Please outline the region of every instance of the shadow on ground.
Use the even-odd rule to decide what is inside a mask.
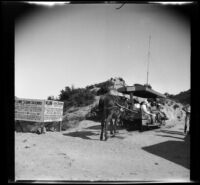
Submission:
[[[90,131],[77,131],[75,132],[66,133],[62,134],[65,136],[78,137],[84,139],[93,140],[97,140],[99,139],[94,139],[87,136],[89,136],[100,135]]]
[[[163,134],[165,135],[161,134],[156,134],[156,136],[167,137],[171,138],[184,140],[184,138],[182,137],[178,137],[170,135],[167,135]]]
[[[78,137],[83,139],[92,140],[99,140],[100,134],[100,133],[98,134],[91,131],[84,130],[86,131],[78,131],[67,133],[62,134],[65,136],[76,137]],[[109,138],[113,138],[124,139],[124,137],[119,135],[119,133],[115,133],[117,134],[115,136],[111,135],[110,136],[110,132],[108,129],[108,136]],[[91,138],[90,136],[98,136],[98,139]]]
[[[101,125],[96,125],[94,126],[86,127],[86,129],[99,130],[101,130]]]
[[[93,126],[87,127],[85,129],[97,130],[101,131],[101,125],[97,125]],[[119,126],[117,126],[117,130],[122,130],[125,129]],[[110,129],[108,125],[108,131]]]
[[[143,147],[142,149],[150,153],[158,156],[175,163],[180,165],[188,169],[190,169],[190,137],[188,136],[187,135],[184,139],[184,141],[168,141],[161,143],[153,145],[147,147]]]
[[[110,136],[110,138],[123,139],[126,137],[116,135],[114,136]]]
[[[184,133],[180,131],[164,130],[165,129],[157,131],[155,132],[160,132],[170,134],[180,135],[184,135]]]

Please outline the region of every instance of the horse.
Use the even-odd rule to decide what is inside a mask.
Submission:
[[[122,111],[122,105],[124,105],[124,100],[118,96],[116,96],[109,94],[104,94],[106,95],[102,95],[99,100],[99,111],[100,111],[102,115],[101,124],[101,129],[100,140],[103,140],[103,134],[104,132],[105,140],[109,139],[108,138],[107,133],[108,125],[110,122],[110,134],[114,134],[112,135],[115,136],[116,130],[116,126],[117,122],[120,118],[120,115]]]

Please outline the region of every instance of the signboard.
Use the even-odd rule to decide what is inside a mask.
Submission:
[[[63,109],[63,107],[64,103],[59,101],[45,100],[44,109],[44,122],[58,121],[62,121]]]
[[[33,121],[36,122],[43,122],[44,101],[42,100],[24,99],[15,99],[15,120]]]
[[[36,122],[45,122],[62,121],[63,109],[63,107],[64,103],[59,101],[45,100],[25,99],[15,99],[15,120],[33,121]]]

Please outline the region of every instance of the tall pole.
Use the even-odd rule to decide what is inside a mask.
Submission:
[[[148,84],[148,79],[149,73],[149,69],[150,55],[150,47],[151,35],[149,37],[149,44],[148,53],[148,57],[147,70],[147,86]]]

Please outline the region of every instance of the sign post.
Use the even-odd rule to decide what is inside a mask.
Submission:
[[[28,121],[45,123],[46,122],[58,122],[60,123],[59,128],[60,126],[59,130],[61,131],[61,125],[63,113],[63,109],[64,103],[59,101],[49,100],[45,100],[27,99],[15,99],[15,120],[20,121],[18,120]]]
[[[44,118],[43,111],[44,113],[44,102],[43,100],[29,99],[16,99],[15,102],[15,120],[31,121],[38,122],[43,122]]]
[[[50,122],[55,121],[55,122],[57,121],[58,122],[62,121],[63,109],[63,107],[64,103],[59,101],[47,100],[45,100],[44,107],[44,122]]]

